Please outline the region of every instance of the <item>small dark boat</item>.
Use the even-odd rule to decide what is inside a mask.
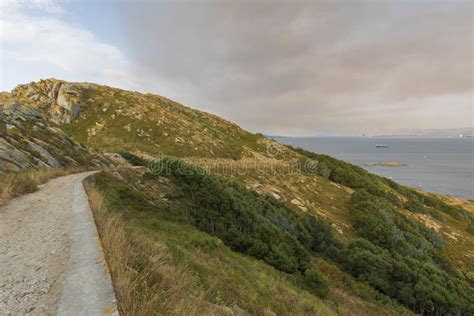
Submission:
[[[390,146],[386,144],[376,144],[376,147],[379,148],[389,148]]]

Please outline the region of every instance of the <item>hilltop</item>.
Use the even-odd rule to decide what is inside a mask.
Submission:
[[[291,314],[380,314],[393,315],[416,313],[467,314],[474,312],[474,202],[424,193],[372,174],[363,169],[328,156],[282,145],[262,135],[248,132],[228,121],[211,114],[196,110],[157,95],[134,92],[88,83],[70,83],[53,78],[16,87],[12,92],[0,94],[4,125],[2,139],[23,153],[27,148],[18,148],[21,144],[43,140],[60,165],[41,159],[47,166],[60,167],[72,159],[81,165],[112,156],[119,165],[97,175],[88,183],[88,190],[117,291],[122,312],[133,314],[148,310],[176,314],[198,311],[208,314],[242,315],[247,313],[260,315]],[[0,160],[8,171],[45,166],[30,153],[24,164],[13,163],[0,150]]]
[[[105,152],[132,150],[155,154],[164,153],[177,156],[220,157],[236,159],[247,156],[252,156],[253,151],[265,154],[265,147],[269,140],[258,134],[253,134],[243,130],[236,125],[212,114],[192,109],[164,97],[149,93],[145,94],[87,83],[70,83],[54,79],[49,79],[17,86],[8,97],[34,106],[44,115],[46,119],[60,127],[76,140],[90,148]]]

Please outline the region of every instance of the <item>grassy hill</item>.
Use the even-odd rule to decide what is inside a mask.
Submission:
[[[262,135],[253,134],[243,130],[236,125],[211,114],[189,108],[166,98],[152,94],[144,94],[87,83],[68,83],[54,79],[50,79],[19,86],[11,94],[24,102],[39,104],[48,117],[59,124],[64,131],[86,146],[101,151],[114,152],[127,150],[140,151],[152,154],[166,153],[181,157],[189,156],[239,158],[255,151],[265,152],[265,141]],[[67,87],[64,98],[59,100],[63,105],[80,105],[80,115],[60,120],[56,119],[59,106],[57,93],[51,92],[58,85]]]
[[[168,314],[188,314],[192,311],[219,315],[351,314],[467,314],[474,314],[474,202],[424,193],[372,174],[363,169],[327,156],[281,145],[258,134],[252,134],[216,116],[189,108],[157,95],[137,93],[88,83],[68,83],[53,79],[39,82],[20,86],[4,97],[37,108],[52,126],[60,128],[75,140],[98,152],[119,152],[132,163],[148,167],[114,169],[96,176],[89,189],[122,310],[129,314],[139,314],[140,309]]]

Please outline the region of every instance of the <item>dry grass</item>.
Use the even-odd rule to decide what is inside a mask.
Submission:
[[[111,274],[115,291],[119,305],[119,312],[123,315],[150,315],[161,314],[184,315],[200,314],[211,315],[226,315],[225,311],[219,310],[221,308],[206,301],[202,290],[196,286],[199,280],[189,270],[186,266],[172,262],[172,257],[168,249],[163,243],[151,240],[127,227],[125,221],[120,215],[107,213],[107,209],[102,195],[90,184],[86,183],[86,189],[104,250],[106,258]]]
[[[2,174],[0,172],[0,206],[6,204],[11,199],[37,190],[37,186],[46,182],[51,179],[66,175],[84,171],[87,169],[80,167],[75,167],[73,168],[69,168],[57,169],[49,168],[30,170],[12,173]]]

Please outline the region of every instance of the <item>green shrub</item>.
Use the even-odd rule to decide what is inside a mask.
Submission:
[[[439,221],[443,222],[445,219],[442,213],[436,209],[430,208],[429,207],[428,212],[434,219],[435,219]]]
[[[146,166],[147,162],[148,161],[131,153],[127,152],[121,152],[120,155],[128,162],[132,165],[135,166]]]
[[[328,284],[327,280],[320,275],[313,267],[312,267],[305,270],[303,274],[303,278],[302,287],[306,289],[310,292],[315,294],[320,297],[324,298],[328,296],[329,292]]]
[[[425,213],[425,209],[424,206],[419,200],[415,199],[410,199],[404,204],[404,208],[412,212],[419,213]]]
[[[390,203],[385,200],[373,196],[364,191],[356,191],[353,195],[350,205],[351,216],[354,228],[355,228],[359,236],[365,238],[382,247],[390,249],[397,247],[404,238],[403,234],[396,225],[393,207]]]

